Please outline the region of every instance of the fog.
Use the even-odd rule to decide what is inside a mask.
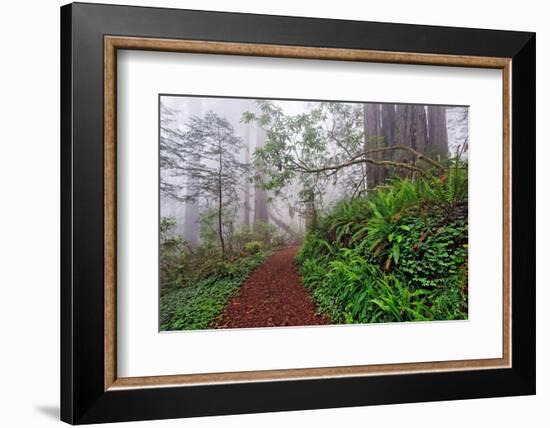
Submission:
[[[204,117],[207,112],[213,112],[227,120],[234,130],[234,135],[242,142],[242,147],[235,148],[233,154],[238,162],[249,166],[253,163],[255,150],[265,146],[268,132],[255,121],[247,123],[243,122],[243,113],[248,112],[258,115],[262,114],[257,101],[252,99],[175,96],[161,96],[161,102],[161,137],[175,139],[189,131],[189,125],[192,117]],[[238,177],[236,189],[237,200],[235,206],[234,228],[252,227],[255,221],[263,221],[271,224],[281,233],[292,239],[302,236],[307,224],[307,201],[303,200],[302,185],[297,179],[293,179],[278,191],[263,190],[257,181],[252,180],[250,174],[243,173]],[[200,217],[208,209],[215,205],[215,199],[206,195],[191,199],[185,199],[194,178],[189,174],[184,174],[176,167],[161,167],[160,176],[162,184],[171,188],[170,192],[160,192],[160,218],[174,218],[175,226],[170,233],[180,236],[191,245],[200,243]],[[448,150],[451,156],[461,150],[462,159],[467,159],[468,119],[468,107],[449,107],[445,109],[446,115],[446,130],[448,138]],[[344,179],[333,179],[332,177],[323,184],[323,191],[316,197],[315,206],[320,213],[327,212],[338,200],[351,196],[349,182]],[[273,100],[274,104],[282,109],[284,115],[295,116],[309,112],[320,103],[305,101],[287,101]],[[165,119],[166,112],[170,112],[170,120]],[[189,156],[186,162],[194,162]],[[426,129],[430,129],[427,118]],[[206,166],[212,161],[204,161]],[[168,152],[167,156],[176,156]],[[429,138],[428,131],[425,138]]]

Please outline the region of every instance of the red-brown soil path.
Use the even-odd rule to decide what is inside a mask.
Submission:
[[[238,328],[261,327],[290,326],[323,325],[328,323],[325,318],[316,314],[316,306],[306,290],[301,283],[301,278],[294,263],[294,258],[297,252],[298,247],[290,247],[274,253],[246,279],[241,288],[238,295],[230,299],[224,311],[213,323],[212,328]]]

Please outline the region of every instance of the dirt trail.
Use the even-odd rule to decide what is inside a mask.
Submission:
[[[325,318],[316,314],[316,306],[306,290],[301,283],[301,278],[293,261],[299,247],[291,247],[276,252],[251,274],[241,287],[238,295],[230,299],[224,311],[213,323],[213,328],[236,328],[259,327],[288,326],[323,325],[328,323]]]

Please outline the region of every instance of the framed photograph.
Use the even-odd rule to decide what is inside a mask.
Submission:
[[[61,371],[61,420],[76,424],[535,394],[535,37],[533,33],[75,3],[61,7],[61,190],[62,194]]]

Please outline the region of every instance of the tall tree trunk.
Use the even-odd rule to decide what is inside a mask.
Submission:
[[[401,104],[397,106],[395,115],[396,119],[395,134],[395,145],[400,146],[409,147],[423,154],[426,150],[428,142],[427,127],[427,120],[425,107],[420,105],[407,105]],[[411,153],[403,151],[395,152],[394,160],[401,162],[412,164],[416,164],[416,159]],[[409,173],[402,171],[399,174],[404,175]]]
[[[395,146],[409,146],[409,123],[409,115],[410,105],[398,104],[396,108],[396,112],[395,131]],[[399,160],[401,158],[401,154],[399,151],[396,156],[396,160]]]
[[[366,103],[368,104],[364,104],[364,145],[365,151],[381,147],[382,143],[381,142],[382,138],[380,124],[380,104]],[[369,164],[367,167],[367,188],[371,189],[382,182],[384,178],[382,168]],[[376,160],[380,158],[380,154],[375,154],[370,157]]]
[[[222,218],[223,210],[223,196],[222,181],[223,167],[222,156],[221,139],[218,140],[219,158],[218,183],[218,229],[220,241],[222,255],[222,259],[225,259],[225,244],[223,234],[223,222]]]
[[[428,143],[427,120],[425,107],[422,105],[415,105],[411,106],[412,110],[413,119],[411,123],[412,128],[411,131],[411,145],[410,147],[421,153],[425,153]]]
[[[183,233],[184,239],[192,245],[198,244],[199,240],[199,229],[198,225],[199,219],[199,201],[188,201],[184,203],[184,212]],[[202,100],[199,98],[195,98],[192,103],[189,103],[189,116],[202,116]],[[188,189],[193,185],[195,178],[193,177],[188,177],[186,185]]]
[[[427,152],[428,155],[438,160],[443,160],[447,158],[449,153],[447,128],[446,107],[440,106],[428,106],[428,126],[429,138]]]
[[[243,225],[246,231],[250,231],[250,184],[247,176],[245,178],[243,196],[244,197],[243,210]],[[250,128],[253,125],[249,124],[246,128],[246,141],[244,151],[245,149],[245,158],[244,162],[248,165],[250,162],[250,136],[251,132]]]
[[[381,130],[381,134],[384,139],[384,147],[390,147],[395,145],[394,138],[395,140],[395,131],[396,119],[395,104],[382,104],[381,111],[381,121],[382,125]]]
[[[223,259],[225,259],[225,244],[223,234],[223,226],[222,215],[223,211],[222,202],[222,195],[221,186],[219,190],[218,211],[218,229],[220,241],[222,256]],[[221,185],[221,178],[220,180],[220,187]]]
[[[316,208],[315,203],[315,193],[313,189],[309,189],[305,192],[306,196],[305,201],[306,211],[305,215],[306,225],[306,230],[315,230],[318,225],[318,221]]]
[[[383,147],[390,147],[395,145],[396,114],[396,108],[395,104],[382,104],[381,109],[381,134],[383,138],[382,143]],[[384,181],[390,174],[387,168],[381,169],[382,181]],[[385,155],[387,160],[393,160],[393,154],[391,152]]]
[[[267,194],[266,191],[257,185],[256,184],[254,191],[254,222],[260,221],[266,223],[269,221]],[[256,148],[263,148],[267,137],[266,135],[266,131],[259,127],[258,126],[256,134]],[[261,176],[261,171],[257,171],[257,175],[259,173]]]
[[[365,152],[364,157],[366,160],[369,156],[365,153],[369,150],[369,145],[367,123],[367,104],[363,104],[363,151]],[[363,192],[366,194],[372,183],[369,183],[369,181],[372,181],[372,176],[369,176],[370,166],[365,162],[361,164],[362,174],[362,182]]]
[[[194,245],[198,244],[199,240],[198,231],[199,209],[198,201],[186,201],[184,204],[184,217],[183,234],[184,238],[189,244]],[[192,185],[194,179],[188,176],[186,185],[188,194],[192,192],[188,189],[190,189]]]

